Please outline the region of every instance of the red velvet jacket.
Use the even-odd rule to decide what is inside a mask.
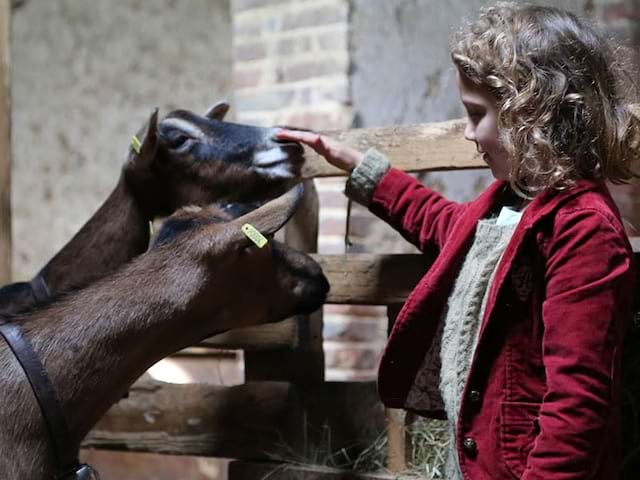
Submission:
[[[634,278],[633,255],[617,209],[604,185],[583,181],[563,193],[543,192],[529,204],[506,249],[495,274],[460,409],[456,447],[465,479],[616,479],[620,465],[619,410],[621,345],[624,329],[631,316],[631,298]],[[393,226],[423,251],[438,253],[435,262],[410,295],[396,321],[380,364],[378,386],[384,404],[397,408],[407,408],[406,400],[428,349],[479,219],[485,217],[501,200],[509,185],[497,180],[478,199],[466,204],[452,203],[398,170],[390,169],[378,183],[371,199],[370,210]],[[417,412],[429,416],[439,413],[425,410]]]

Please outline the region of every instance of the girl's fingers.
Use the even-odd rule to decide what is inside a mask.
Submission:
[[[304,131],[286,130],[281,130],[276,133],[276,138],[285,140],[289,140],[296,141],[307,144],[311,143],[315,138],[320,135],[313,132]]]
[[[328,145],[331,141],[328,138],[314,132],[302,131],[282,130],[276,134],[277,139],[282,139],[296,141],[307,145],[313,149],[319,154],[324,155],[328,153]]]
[[[276,134],[276,139],[295,141],[307,145],[333,165],[341,169],[351,171],[360,160],[363,155],[358,152],[329,137],[324,136],[314,132],[283,129]]]

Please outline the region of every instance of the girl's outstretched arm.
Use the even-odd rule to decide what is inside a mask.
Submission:
[[[426,187],[409,175],[391,167],[388,158],[374,149],[362,153],[331,138],[314,132],[291,130],[283,130],[277,135],[278,139],[295,141],[305,144],[322,156],[331,164],[351,174],[346,186],[346,194],[352,199],[368,207],[371,211],[398,231],[410,242],[424,252],[437,253],[448,235],[450,228],[458,217],[462,210],[461,205],[446,199],[436,192]]]

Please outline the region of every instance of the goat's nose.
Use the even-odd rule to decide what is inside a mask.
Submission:
[[[301,301],[298,306],[298,313],[310,313],[320,308],[325,303],[330,286],[325,274],[319,273],[309,280],[303,288]]]

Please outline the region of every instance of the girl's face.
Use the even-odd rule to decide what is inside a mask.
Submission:
[[[464,135],[466,139],[475,143],[478,151],[482,154],[483,160],[487,163],[496,179],[508,180],[510,175],[510,159],[499,138],[498,129],[498,115],[495,98],[488,90],[471,82],[466,76],[457,69],[457,82],[462,102],[468,114],[467,123]]]

